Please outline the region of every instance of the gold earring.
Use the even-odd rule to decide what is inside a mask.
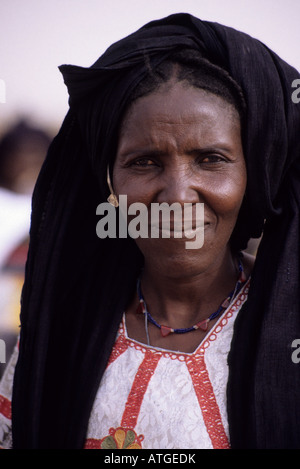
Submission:
[[[111,193],[107,199],[107,200],[112,206],[116,207],[120,206],[119,205],[117,197],[114,192],[112,186],[110,178],[109,169],[109,167],[107,167],[107,183]]]

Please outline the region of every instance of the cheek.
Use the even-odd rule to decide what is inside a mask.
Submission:
[[[113,174],[113,187],[115,192],[117,196],[123,195],[127,195],[127,201],[128,205],[132,204],[137,202],[142,203],[147,206],[151,203],[153,195],[153,185],[149,184],[142,183],[135,177],[131,175],[126,174],[126,171],[119,170],[116,168]]]
[[[242,204],[246,188],[246,172],[242,172],[234,178],[228,178],[224,177],[210,185],[207,192],[205,202],[206,210],[214,212],[217,217],[225,219],[230,219],[234,225],[235,222]]]

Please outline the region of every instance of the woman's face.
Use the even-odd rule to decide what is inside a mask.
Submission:
[[[113,175],[113,187],[117,196],[126,195],[128,206],[135,202],[142,202],[151,212],[151,204],[164,202],[171,205],[175,202],[193,204],[204,203],[204,245],[199,249],[186,249],[185,238],[138,238],[136,241],[147,262],[159,270],[166,269],[173,275],[185,273],[189,275],[199,270],[205,271],[216,263],[229,249],[229,240],[235,225],[246,187],[246,171],[241,139],[240,120],[236,109],[218,96],[179,82],[163,85],[159,90],[134,102],[128,112],[122,124]]]

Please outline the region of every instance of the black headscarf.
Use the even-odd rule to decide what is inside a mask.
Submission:
[[[228,412],[231,448],[300,448],[300,365],[293,363],[291,343],[300,336],[299,248],[300,152],[300,106],[292,102],[292,83],[300,74],[260,42],[240,32],[216,23],[202,21],[187,14],[177,14],[148,24],[135,33],[111,46],[90,69],[65,65],[61,69],[70,94],[70,109],[57,136],[51,145],[34,192],[30,244],[22,302],[20,352],[15,374],[12,409],[14,448],[83,448],[88,422],[95,395],[112,348],[122,313],[135,288],[136,277],[143,260],[132,239],[98,239],[96,235],[96,207],[109,196],[106,181],[106,164],[114,158],[120,121],[130,94],[146,73],[145,53],[154,67],[176,48],[185,47],[196,48],[212,62],[224,68],[242,88],[247,104],[247,114],[243,140],[248,176],[248,185],[242,212],[237,225],[237,232],[243,240],[263,234],[252,277],[249,298],[236,320],[229,360]]]

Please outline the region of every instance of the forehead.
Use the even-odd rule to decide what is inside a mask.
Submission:
[[[216,137],[221,134],[223,139],[226,135],[240,134],[240,120],[238,112],[233,105],[229,103],[222,98],[204,90],[198,88],[192,87],[180,82],[180,83],[165,84],[156,91],[135,101],[130,107],[122,123],[120,135],[120,143],[125,140],[132,143],[137,140],[148,138],[153,140],[156,135],[162,138],[171,134],[175,134],[177,138],[182,134],[183,136],[195,134],[199,138],[208,138],[212,133]]]

